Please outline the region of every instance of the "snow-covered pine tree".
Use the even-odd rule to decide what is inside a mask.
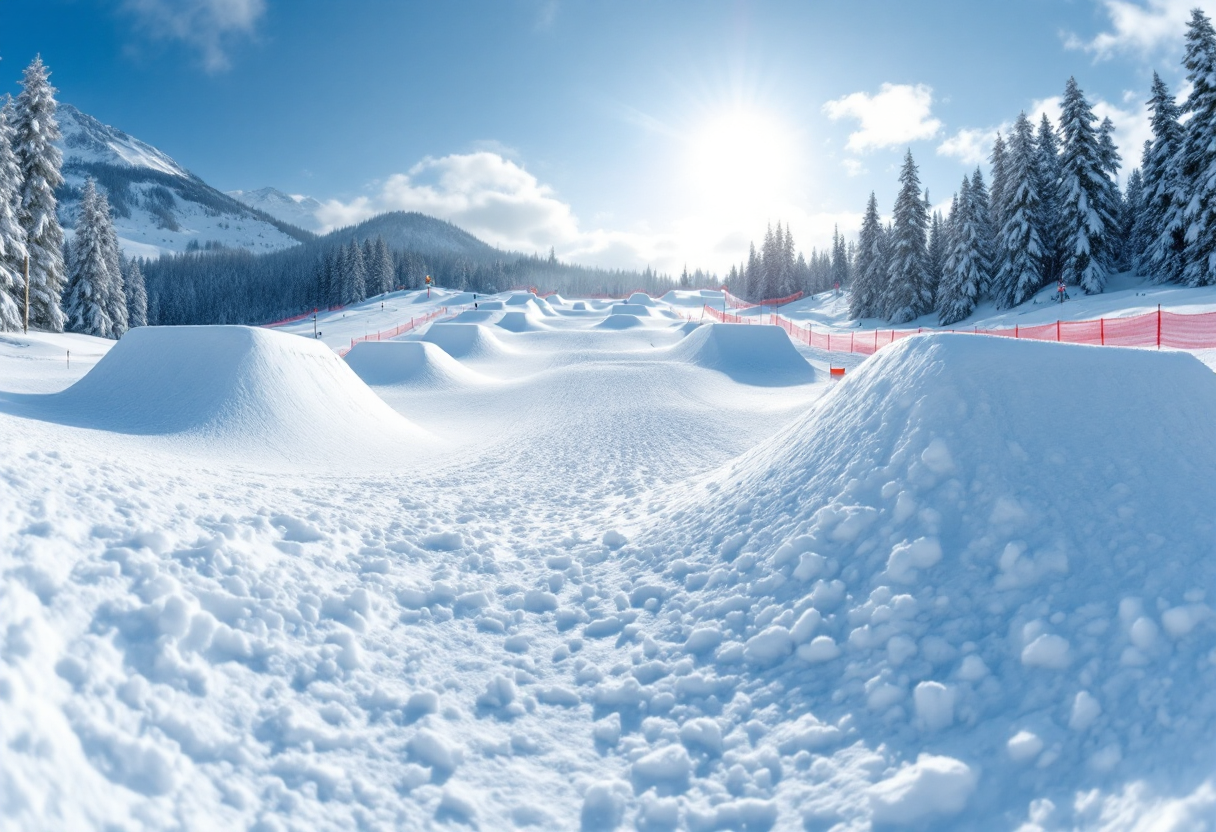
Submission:
[[[747,293],[742,296],[749,301],[754,301],[763,297],[763,277],[760,257],[757,252],[754,243],[749,243],[749,253],[745,268],[744,281]]]
[[[1060,223],[1058,188],[1060,173],[1059,144],[1057,133],[1045,112],[1041,119],[1036,137],[1036,166],[1039,178],[1038,191],[1041,197],[1039,233],[1044,250],[1042,265],[1046,283],[1058,279],[1062,261],[1062,255],[1059,231]]]
[[[1122,231],[1124,224],[1123,210],[1124,202],[1117,181],[1122,159],[1114,142],[1114,123],[1108,118],[1104,118],[1099,127],[1098,146],[1102,170],[1106,175],[1103,190],[1105,212],[1114,219],[1107,236],[1108,242],[1107,262],[1110,270],[1121,271],[1124,267],[1124,242]]]
[[[933,292],[929,270],[927,245],[928,213],[922,200],[918,170],[909,148],[906,154],[900,175],[901,187],[894,209],[892,235],[888,247],[889,255],[888,270],[890,278],[885,305],[888,319],[893,323],[906,323],[932,310]]]
[[[878,211],[876,196],[873,191],[869,198],[860,228],[854,278],[851,285],[849,313],[852,318],[876,317],[880,313],[882,300],[885,290],[886,265],[882,247],[882,226]]]
[[[1076,284],[1087,294],[1099,293],[1104,289],[1110,266],[1110,236],[1116,219],[1110,214],[1110,180],[1103,164],[1099,136],[1094,127],[1095,115],[1073,77],[1069,78],[1063,95],[1061,121],[1062,147],[1059,198],[1063,254],[1062,276],[1067,282]]]
[[[1002,213],[1006,204],[1006,198],[1005,194],[1007,178],[1007,146],[999,130],[995,137],[990,157],[992,168],[992,182],[989,194],[991,210],[990,218],[995,229],[1003,229],[1005,218]]]
[[[936,303],[936,292],[943,275],[947,253],[943,231],[941,214],[932,210],[927,189],[925,195],[926,210],[930,212],[930,222],[927,247],[930,282],[935,294],[934,302]]]
[[[1036,152],[1032,126],[1023,111],[1015,122],[1004,161],[1006,179],[1002,192],[1004,203],[998,213],[1003,217],[1003,224],[997,236],[996,263],[990,293],[999,308],[1009,308],[1024,301],[1045,283],[1042,264],[1044,249],[1039,235],[1041,199],[1038,189],[1040,178],[1036,168]]]
[[[123,274],[123,284],[127,305],[127,321],[129,329],[148,325],[148,301],[143,274],[137,259],[132,259],[127,261]]]
[[[1186,190],[1183,217],[1185,223],[1183,281],[1191,287],[1216,284],[1216,179],[1216,85],[1216,36],[1209,18],[1199,8],[1195,8],[1188,26],[1184,62],[1188,80],[1194,85],[1184,108],[1192,117],[1185,123],[1183,142],[1179,152],[1179,174]]]
[[[10,99],[0,109],[0,331],[17,331],[23,325],[24,289],[23,265],[26,251],[25,235],[18,218],[18,202],[21,183],[21,170],[12,149],[14,134],[11,122],[14,113]]]
[[[386,242],[382,236],[377,236],[372,246],[372,255],[368,264],[369,275],[376,295],[393,291],[395,271],[392,255]]]
[[[979,248],[980,280],[978,287],[979,298],[989,293],[993,278],[993,273],[996,263],[996,234],[991,220],[990,197],[978,165],[971,177],[970,186],[970,212],[976,235],[977,244]]]
[[[1121,268],[1132,269],[1142,260],[1147,241],[1143,228],[1143,219],[1146,212],[1145,207],[1143,179],[1140,170],[1136,168],[1129,174],[1121,216],[1122,224],[1120,234],[1123,241]]]
[[[55,89],[49,84],[49,74],[39,56],[24,71],[21,92],[16,99],[13,146],[22,174],[18,216],[24,232],[29,261],[30,325],[53,331],[62,331],[65,320],[60,301],[64,286],[65,274],[62,252],[64,236],[56,214],[56,200],[54,192],[64,181],[61,173],[62,155],[54,143],[61,137],[56,117]]]
[[[1164,82],[1154,73],[1151,98],[1147,103],[1150,110],[1153,139],[1146,146],[1142,163],[1142,176],[1144,181],[1143,214],[1140,223],[1146,246],[1134,267],[1157,282],[1176,282],[1182,279],[1184,265],[1186,188],[1181,176],[1181,151],[1184,140],[1183,128],[1179,122],[1180,110]]]
[[[112,323],[111,337],[118,339],[129,329],[127,317],[127,302],[122,275],[122,257],[117,235],[113,222],[111,209],[106,194],[100,190],[97,194],[97,209],[102,225],[102,230],[108,264],[109,281],[103,288],[103,298],[107,314]]]
[[[100,201],[93,180],[89,179],[85,184],[80,205],[80,212],[75,234],[72,261],[72,270],[64,296],[63,306],[68,330],[106,338],[114,337],[113,322],[108,312],[106,300],[107,285],[116,277],[110,274],[111,264],[106,237],[106,224],[100,209]]]
[[[848,285],[850,280],[850,264],[844,235],[839,233],[838,226],[834,226],[834,240],[832,252],[832,265],[831,270],[833,288],[837,285],[844,287]]]
[[[955,323],[969,316],[975,308],[979,293],[979,270],[976,263],[975,232],[971,215],[972,204],[970,178],[964,177],[959,191],[955,196],[949,221],[950,231],[950,246],[943,268],[943,274],[937,295],[937,310],[940,324],[944,326]]]

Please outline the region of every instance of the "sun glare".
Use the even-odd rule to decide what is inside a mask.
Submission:
[[[788,127],[766,114],[743,110],[733,110],[710,119],[692,135],[687,158],[688,173],[702,198],[721,208],[753,210],[783,199],[793,187],[799,166],[792,134]]]

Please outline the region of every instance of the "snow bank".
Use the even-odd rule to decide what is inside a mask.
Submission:
[[[374,386],[403,385],[424,388],[448,389],[489,381],[485,377],[467,368],[437,345],[426,341],[359,342],[345,357],[345,361],[366,384]]]
[[[648,307],[652,307],[656,306],[655,301],[647,294],[640,292],[634,292],[626,299],[625,303],[632,305],[640,305]]]
[[[619,303],[611,306],[608,314],[617,315],[630,315],[640,317],[650,317],[654,314],[650,306],[633,303]]]
[[[488,327],[474,323],[439,322],[431,325],[420,339],[436,344],[453,358],[490,358],[500,356],[509,352]]]
[[[812,382],[815,378],[814,369],[799,354],[783,330],[773,326],[713,323],[692,328],[681,342],[671,349],[671,355],[677,359],[724,373],[735,381],[758,386],[785,386]]]
[[[684,611],[666,638],[681,641],[697,678],[674,685],[677,706],[694,701],[679,692],[731,690],[755,703],[780,703],[780,713],[807,714],[815,730],[765,717],[782,760],[803,748],[824,759],[806,762],[814,772],[853,771],[865,789],[851,794],[842,773],[837,794],[803,791],[807,827],[826,828],[854,813],[862,797],[872,822],[885,827],[993,828],[1051,816],[1050,828],[1092,828],[1101,812],[1135,816],[1148,810],[1131,799],[1115,809],[1121,789],[1174,797],[1201,793],[1213,762],[1211,738],[1216,730],[1216,624],[1212,612],[1216,438],[1209,421],[1216,408],[1216,376],[1190,355],[945,334],[904,339],[865,363],[799,421],[668,506],[671,520],[632,538],[641,551],[685,554],[654,565],[666,574],[663,614]],[[865,759],[855,743],[876,751]]]
[[[641,327],[646,326],[639,317],[629,314],[614,314],[608,316],[603,320],[594,326],[598,329],[621,330]]]
[[[203,326],[195,327],[141,327],[128,332],[83,379],[59,394],[8,397],[6,409],[16,414],[59,423],[126,434],[157,435],[192,434],[235,450],[253,448],[289,452],[305,447],[318,449],[354,445],[359,434],[401,439],[420,437],[423,433],[389,408],[327,347],[319,342],[260,328],[233,326]]]

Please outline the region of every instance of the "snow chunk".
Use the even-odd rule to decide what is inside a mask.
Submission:
[[[938,540],[933,537],[922,537],[914,541],[901,543],[893,549],[887,562],[886,572],[891,579],[903,583],[913,583],[917,578],[918,574],[916,570],[929,568],[941,561],[942,553]]]
[[[797,656],[808,663],[820,663],[832,660],[839,656],[840,650],[832,637],[826,635],[822,635],[815,638],[808,644],[803,644],[797,648]]]
[[[1079,731],[1085,731],[1095,722],[1102,712],[1101,706],[1097,699],[1086,691],[1079,691],[1074,698],[1069,723],[1070,730]]]
[[[927,730],[936,731],[948,727],[954,720],[955,693],[952,688],[935,681],[926,681],[918,684],[913,693],[914,703],[917,719]]]
[[[961,812],[976,787],[977,775],[968,765],[954,758],[921,753],[914,764],[907,764],[892,776],[869,787],[869,797],[874,821],[895,826],[913,826],[933,817],[951,817]]]
[[[1039,636],[1024,648],[1021,654],[1021,660],[1024,666],[1039,667],[1055,670],[1063,670],[1070,664],[1071,660],[1069,642],[1061,636],[1050,634],[1044,634]]]
[[[465,545],[462,536],[457,532],[441,532],[425,535],[420,541],[422,548],[433,551],[458,551]]]
[[[1173,638],[1178,639],[1187,635],[1202,621],[1210,615],[1210,610],[1203,604],[1194,604],[1176,607],[1166,610],[1162,615],[1162,624],[1167,633]]]
[[[682,745],[669,745],[644,755],[632,764],[631,775],[638,792],[654,787],[669,793],[681,793],[687,789],[692,766],[688,753]]]
[[[953,459],[945,442],[940,438],[934,438],[921,454],[921,460],[933,473],[941,475],[951,473],[954,469]]]
[[[620,824],[624,814],[625,802],[621,793],[623,789],[621,784],[614,782],[603,782],[591,785],[584,794],[584,801],[581,813],[581,828],[588,831],[595,830],[613,830]]]
[[[823,572],[827,562],[823,556],[813,552],[805,552],[800,555],[798,564],[795,568],[793,574],[795,578],[804,581],[813,580]]]
[[[779,626],[773,626],[768,628],[747,640],[744,649],[744,657],[751,665],[766,666],[774,664],[791,654],[794,649],[794,643],[789,630]]]
[[[790,633],[795,643],[800,644],[805,643],[819,626],[822,621],[822,616],[819,611],[812,607],[803,612],[791,629]]]
[[[405,748],[412,759],[441,773],[450,773],[456,769],[461,762],[462,754],[460,749],[429,729],[422,729],[409,740]]]
[[[723,750],[723,740],[721,730],[717,722],[709,718],[696,718],[688,721],[680,728],[680,739],[684,746],[695,751],[700,751],[712,757],[720,756]]]
[[[700,655],[714,650],[722,641],[721,631],[715,626],[705,626],[694,629],[687,638],[683,650],[690,655]]]
[[[614,551],[621,548],[628,542],[626,537],[618,531],[614,530],[607,530],[602,537],[602,544],[608,548]]]
[[[1007,741],[1007,750],[1011,759],[1016,762],[1025,762],[1037,756],[1042,750],[1044,746],[1043,740],[1032,732],[1022,729]]]

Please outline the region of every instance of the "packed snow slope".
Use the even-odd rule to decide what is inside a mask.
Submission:
[[[600,329],[612,304],[551,302],[542,328],[513,332],[495,321],[527,304],[505,299],[490,319],[355,347],[335,370],[318,342],[274,332],[248,349],[279,364],[285,406],[318,421],[312,393],[382,401],[428,436],[398,445],[382,441],[385,422],[350,413],[354,445],[295,439],[274,420],[238,420],[239,436],[295,447],[294,455],[200,453],[190,425],[226,425],[211,396],[180,388],[231,372],[229,328],[198,329],[200,360],[173,377],[133,352],[125,395],[174,415],[187,434],[125,433],[142,419],[94,398],[16,396],[33,382],[6,374],[20,350],[0,349],[0,604],[0,827],[38,829],[579,829],[583,830],[1210,829],[1216,816],[1216,638],[1213,503],[1215,376],[1188,355],[944,335],[902,340],[830,384],[817,358],[809,383],[774,383],[712,365],[706,344],[783,364],[790,348],[767,335],[649,316],[629,330]],[[471,331],[499,348],[443,356],[443,333]],[[326,325],[364,328],[360,315],[388,315],[376,301]],[[89,374],[115,372],[130,334]],[[166,403],[199,395],[196,420]],[[390,299],[403,310],[431,308],[416,296]],[[88,410],[91,428],[59,416]],[[142,346],[169,352],[154,330]],[[307,366],[317,388],[294,377]],[[270,367],[241,377],[271,380]]]
[[[191,444],[214,455],[271,453],[283,458],[299,455],[304,449],[327,456],[360,452],[369,435],[405,446],[426,436],[376,397],[336,355],[322,344],[265,329],[236,326],[209,327],[140,327],[126,334],[85,377],[62,392],[46,394],[7,394],[0,398],[0,407],[15,415],[112,433],[172,437],[177,445]]]

